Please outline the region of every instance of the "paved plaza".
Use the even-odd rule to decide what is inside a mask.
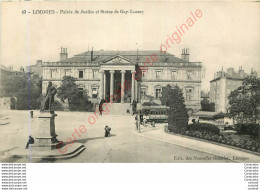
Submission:
[[[239,160],[232,160],[222,159],[225,155],[229,158],[234,155],[242,156],[251,158],[245,162],[253,162],[260,157],[239,151],[230,149],[224,147],[169,134],[166,134],[163,130],[163,125],[159,125],[154,128],[149,125],[146,127],[141,126],[141,134],[136,129],[134,116],[126,115],[108,115],[100,116],[93,125],[88,125],[87,118],[94,113],[78,112],[55,112],[59,115],[55,119],[56,131],[59,140],[66,141],[69,137],[73,138],[73,133],[77,142],[83,144],[86,148],[81,154],[74,158],[63,160],[55,160],[49,161],[37,160],[37,162],[86,163],[142,163],[146,162],[150,163],[185,162],[244,162]],[[37,120],[38,111],[34,111],[34,118],[29,118],[29,111],[11,111],[9,110],[3,113],[9,117],[10,123],[6,125],[1,125],[0,152],[0,158],[2,162],[30,162],[30,158],[11,157],[6,154],[10,151],[25,147],[29,134],[33,135],[34,129],[37,125],[38,119]],[[105,124],[112,128],[111,133],[111,137],[107,138],[104,137],[104,130]],[[85,125],[87,129],[86,133],[79,133],[80,137],[75,133],[75,129],[79,130],[80,125]],[[73,144],[70,146],[66,145],[68,149],[72,148]],[[230,150],[232,153],[225,154]]]

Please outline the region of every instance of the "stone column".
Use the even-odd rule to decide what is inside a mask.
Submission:
[[[100,88],[100,99],[103,99],[104,95],[104,71],[102,70],[100,71],[101,75]]]
[[[104,95],[103,97],[105,100],[106,96],[106,73],[104,71],[104,88],[103,86],[104,90]]]
[[[113,100],[114,90],[114,73],[115,71],[114,70],[110,70],[110,102],[114,101]]]
[[[125,83],[124,85],[125,81],[125,73],[126,71],[125,70],[121,70],[121,103],[124,103],[125,87]]]
[[[135,101],[135,79],[133,75],[134,75],[134,71],[131,71],[132,76],[131,87],[131,103],[132,103],[134,99]]]

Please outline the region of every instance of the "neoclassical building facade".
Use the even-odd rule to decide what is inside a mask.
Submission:
[[[172,85],[177,85],[181,87],[183,91],[187,108],[191,109],[195,111],[200,109],[201,77],[202,66],[201,62],[190,62],[188,49],[183,49],[180,59],[171,54],[158,51],[106,51],[102,50],[98,51],[90,51],[68,58],[67,48],[61,48],[60,60],[56,62],[42,62],[43,74],[43,93],[45,93],[49,80],[59,86],[64,76],[70,76],[75,77],[81,97],[86,97],[94,103],[98,102],[103,98],[107,100],[112,96],[116,94],[118,90],[123,92],[122,88],[125,89],[121,96],[114,101],[120,103],[129,103],[135,100],[143,103],[152,100],[159,104],[163,86]]]

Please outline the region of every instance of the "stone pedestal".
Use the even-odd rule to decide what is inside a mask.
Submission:
[[[58,136],[55,132],[55,116],[56,118],[57,114],[52,114],[48,111],[49,112],[41,112],[38,117],[38,125],[35,130],[34,135],[33,137],[35,141],[34,144],[31,145],[32,148],[40,150],[50,150],[57,149],[57,144],[58,146],[59,142],[56,137]]]
[[[34,144],[29,144],[28,149],[24,148],[24,145],[22,145],[17,149],[12,150],[8,151],[7,155],[12,158],[23,157],[30,160],[30,162],[36,162],[51,161],[59,159],[69,159],[78,156],[81,152],[85,150],[85,146],[79,143],[75,142],[72,147],[68,148],[69,144],[57,140],[57,135],[55,131],[55,118],[58,114],[51,113],[48,111],[41,111],[39,115],[35,120],[36,124],[31,127],[31,136],[34,140]]]

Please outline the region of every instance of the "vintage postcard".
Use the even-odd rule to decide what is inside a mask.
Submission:
[[[260,108],[260,35],[260,4],[254,2],[104,2],[1,2],[1,70],[0,125],[1,129],[0,148],[0,162],[16,163],[145,163],[260,163],[260,126],[259,122]]]

